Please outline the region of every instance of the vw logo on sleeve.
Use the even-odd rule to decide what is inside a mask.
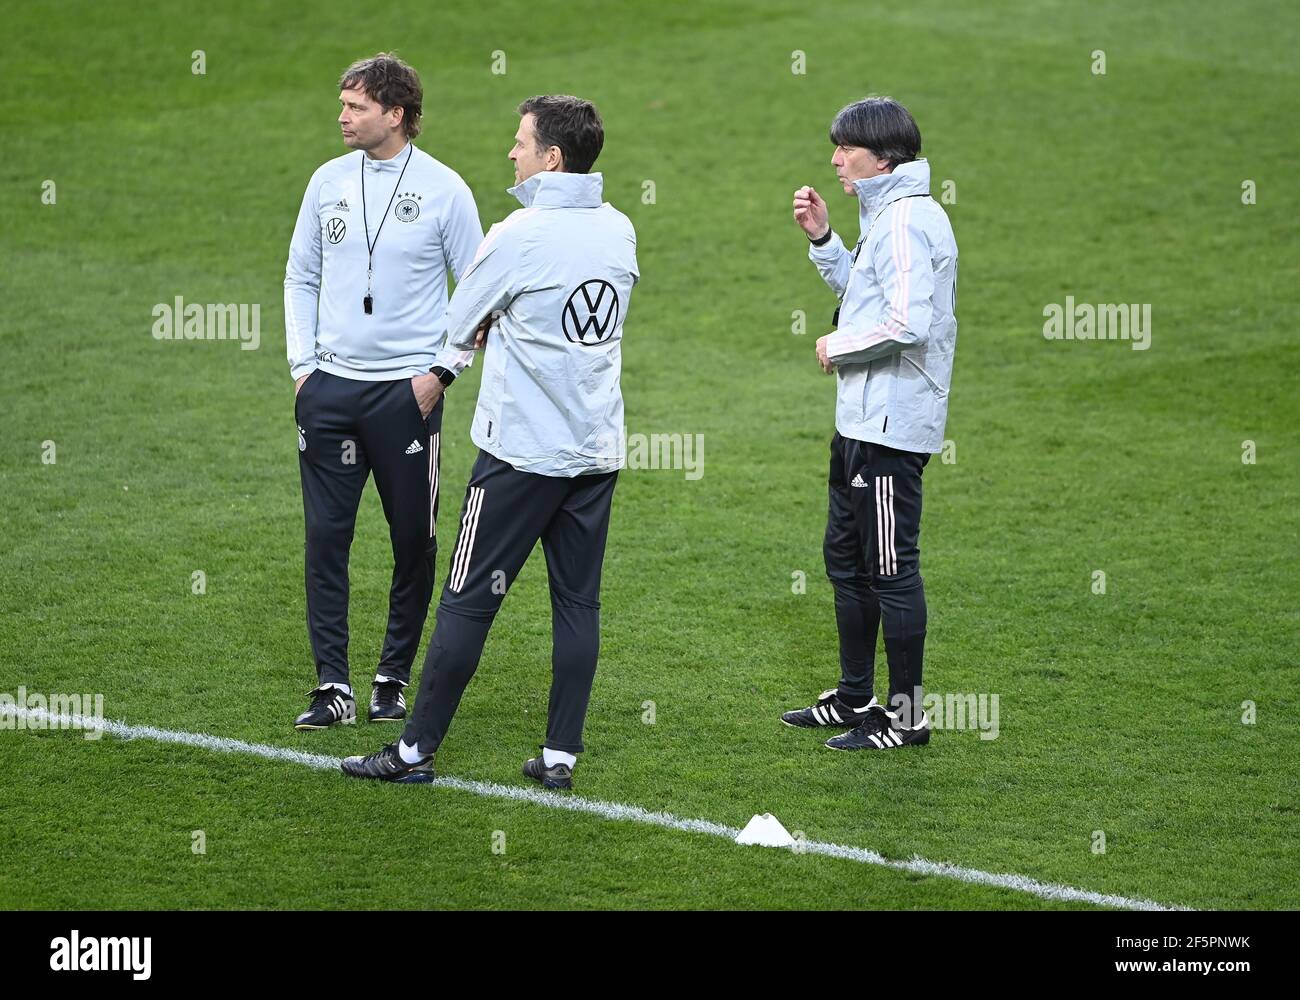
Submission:
[[[330,244],[337,244],[344,238],[346,231],[345,219],[334,217],[329,219],[326,225],[326,236]]]
[[[612,284],[602,279],[589,279],[581,284],[570,296],[563,309],[562,324],[566,339],[582,346],[594,346],[605,342],[611,338],[618,324],[619,314],[618,296]]]

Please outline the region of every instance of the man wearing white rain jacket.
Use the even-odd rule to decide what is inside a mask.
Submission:
[[[928,617],[918,555],[923,470],[931,454],[942,450],[956,334],[955,295],[958,250],[946,213],[929,195],[930,171],[920,154],[921,134],[909,111],[892,99],[875,97],[846,106],[837,116],[829,132],[836,149],[832,161],[843,190],[859,200],[861,237],[852,253],[830,228],[825,202],[808,186],[795,191],[794,216],[810,240],[809,257],[840,300],[831,333],[817,340],[817,358],[824,371],[837,373],[836,431],[831,446],[828,522],[824,544],[825,567],[834,588],[841,663],[841,680],[812,706],[784,713],[781,720],[794,727],[850,729],[825,743],[834,750],[885,749],[928,743],[931,724],[922,709],[922,662]],[[889,697],[883,707],[874,697],[874,651],[882,620],[889,671]]]
[[[603,146],[603,125],[593,104],[571,97],[535,97],[520,105],[521,123],[510,156],[517,166],[514,193],[525,206],[491,229],[448,304],[448,342],[451,348],[472,349],[489,319],[482,379],[471,437],[481,450],[469,480],[460,530],[428,650],[419,695],[402,740],[367,757],[347,758],[342,767],[348,776],[403,782],[432,781],[433,759],[479,661],[489,629],[508,588],[540,538],[547,562],[553,617],[553,657],[547,733],[541,753],[525,762],[523,773],[549,788],[572,788],[572,769],[583,747],[582,732],[598,656],[600,578],[615,480],[622,465],[621,339],[632,289],[639,278],[634,230],[627,217],[602,200],[602,175],[587,173]]]

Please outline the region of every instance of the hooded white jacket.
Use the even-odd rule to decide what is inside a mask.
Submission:
[[[809,256],[827,283],[841,298],[838,327],[827,342],[829,360],[837,365],[836,428],[842,436],[907,451],[936,453],[942,450],[957,329],[955,314],[958,248],[946,213],[929,195],[929,163],[922,159],[897,166],[892,172],[855,182],[860,205],[861,246],[856,259],[835,233],[823,247],[810,247]]]
[[[467,350],[473,347],[477,325],[490,313],[500,313],[486,340],[482,379],[470,437],[478,447],[521,471],[559,477],[608,472],[622,467],[621,341],[633,286],[639,279],[634,228],[627,217],[602,200],[602,175],[542,171],[509,190],[524,206],[490,229],[469,269],[461,276],[447,309],[448,350]]]

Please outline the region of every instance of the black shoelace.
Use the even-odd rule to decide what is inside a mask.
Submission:
[[[401,686],[395,683],[379,683],[375,689],[375,702],[382,707],[397,706],[401,695]]]

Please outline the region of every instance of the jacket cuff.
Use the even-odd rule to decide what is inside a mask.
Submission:
[[[473,363],[473,352],[467,351],[461,351],[451,347],[444,347],[437,353],[433,362],[433,366],[440,366],[458,376]]]
[[[837,233],[832,231],[831,237],[827,243],[819,247],[809,242],[809,257],[812,261],[828,263],[836,260],[846,250],[843,242]]]
[[[853,353],[852,347],[849,343],[847,331],[838,330],[827,335],[826,350],[828,359],[834,363],[837,358]]]
[[[315,370],[319,367],[318,362],[314,359],[291,366],[291,378],[295,381]]]

